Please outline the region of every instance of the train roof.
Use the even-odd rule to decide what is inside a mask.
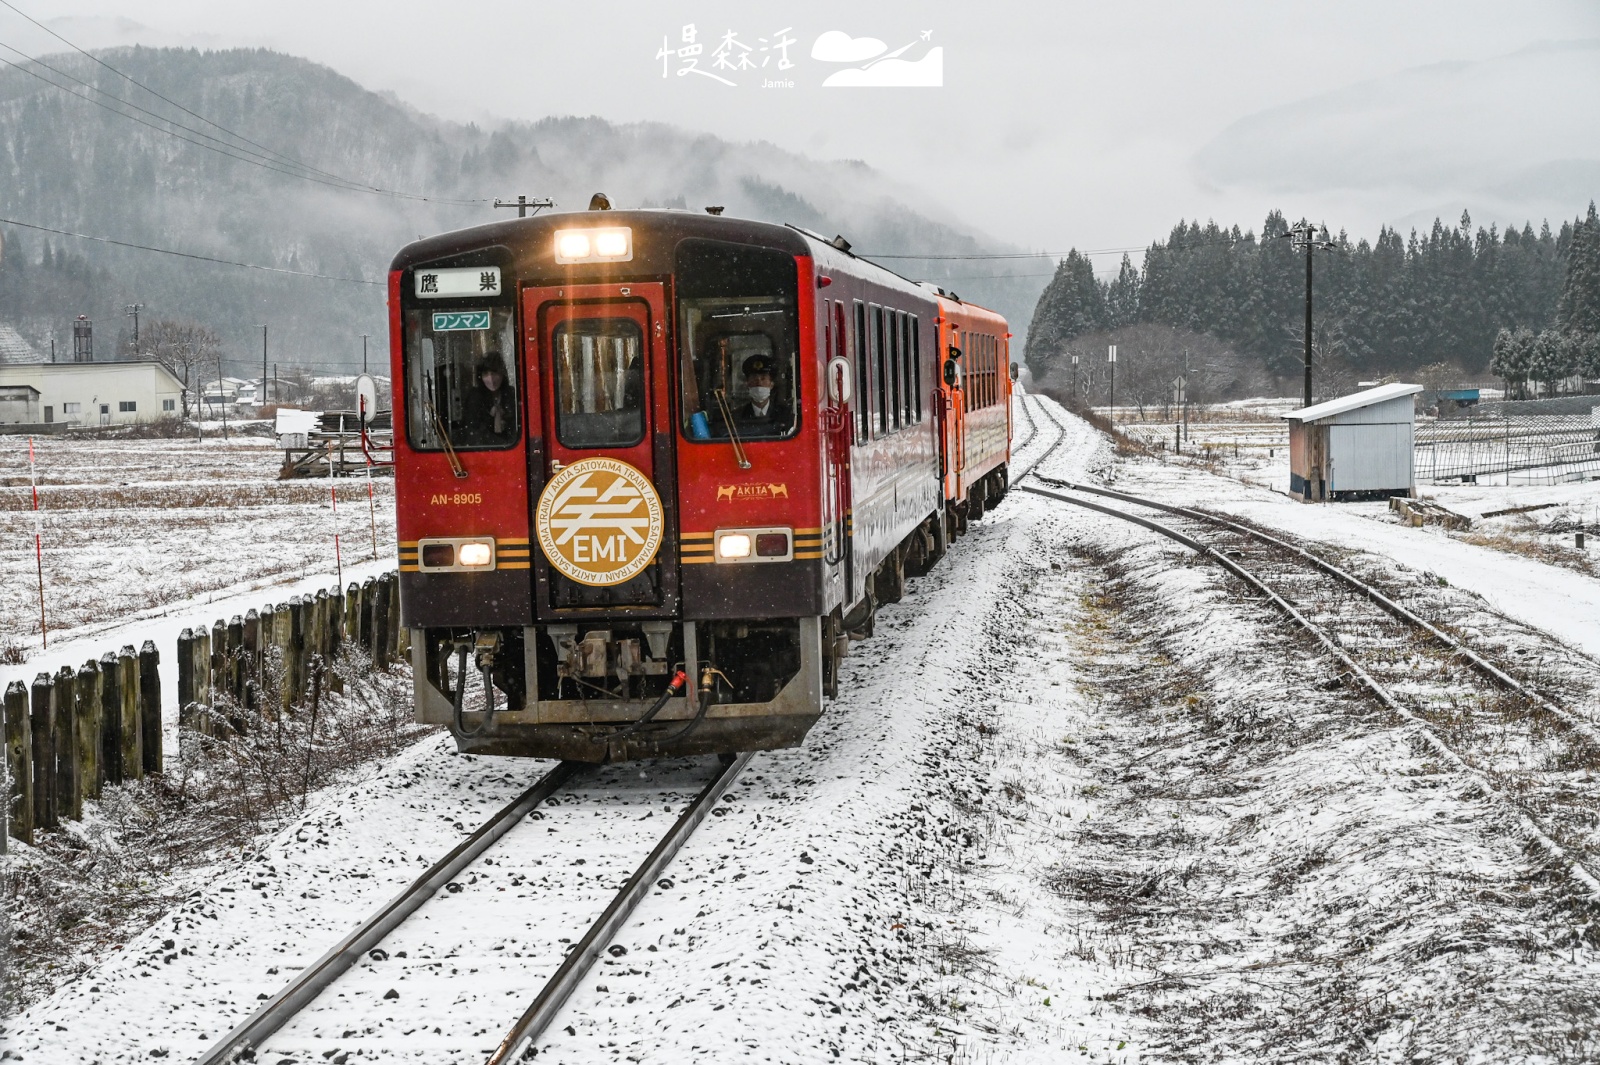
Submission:
[[[673,209],[574,211],[503,220],[423,238],[402,248],[391,263],[390,270],[403,270],[419,266],[440,267],[481,263],[486,255],[521,276],[571,276],[575,268],[555,263],[554,234],[561,229],[627,227],[634,231],[634,258],[625,265],[628,274],[670,274],[676,245],[681,239],[698,238],[747,244],[814,258],[819,270],[848,271],[931,300],[935,294],[890,269],[854,254],[843,237],[829,238],[797,226]],[[618,263],[581,267],[582,275],[601,271],[615,275]]]

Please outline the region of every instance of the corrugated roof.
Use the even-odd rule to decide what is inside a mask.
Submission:
[[[39,364],[46,362],[46,357],[35,349],[11,326],[4,322],[0,322],[0,363],[11,364]]]
[[[1309,422],[1399,398],[1412,396],[1424,390],[1422,385],[1395,383],[1365,390],[1288,413],[1282,416],[1287,420]]]

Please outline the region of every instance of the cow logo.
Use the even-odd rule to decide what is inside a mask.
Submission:
[[[652,483],[639,469],[615,459],[594,456],[569,464],[549,480],[539,498],[535,519],[539,543],[547,560],[559,573],[582,584],[611,587],[635,577],[653,561],[662,542],[664,527],[662,502]]]
[[[718,485],[716,497],[718,502],[728,501],[769,500],[780,498],[789,499],[789,491],[786,483],[761,483],[755,484]]]

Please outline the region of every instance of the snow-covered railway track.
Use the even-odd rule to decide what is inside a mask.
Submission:
[[[376,911],[254,1013],[196,1059],[198,1065],[218,1065],[248,1058],[259,1059],[269,1039],[299,1018],[349,970],[365,957],[388,954],[376,948],[444,888],[458,889],[457,879],[498,841],[542,805],[557,805],[557,795],[580,777],[586,766],[563,761],[495,814],[388,903]],[[753,751],[719,762],[717,774],[701,788],[584,933],[492,1051],[485,1051],[491,1064],[509,1060],[543,1032],[688,839],[753,757]],[[584,865],[584,858],[574,858],[571,864]]]
[[[1600,795],[1582,779],[1600,765],[1600,734],[1593,722],[1565,707],[1365,581],[1299,545],[1220,516],[1125,493],[1034,474],[1035,480],[1051,488],[1016,485],[1026,491],[1140,525],[1212,559],[1311,636],[1341,667],[1333,686],[1352,681],[1414,729],[1421,742],[1513,820],[1527,839],[1573,879],[1591,903],[1600,903],[1595,825],[1600,818]],[[1159,521],[1087,499],[1087,494],[1163,513],[1167,521]],[[1047,420],[1056,421],[1046,406],[1039,405]]]

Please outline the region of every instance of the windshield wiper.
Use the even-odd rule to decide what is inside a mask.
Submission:
[[[438,435],[454,476],[458,479],[464,479],[468,478],[468,473],[462,464],[446,431],[443,423],[430,397],[425,400],[435,430]]]
[[[721,388],[713,389],[713,395],[718,402],[735,456],[740,469],[746,470],[751,468],[751,464],[747,457],[734,425],[734,420],[725,395],[725,390]]]

